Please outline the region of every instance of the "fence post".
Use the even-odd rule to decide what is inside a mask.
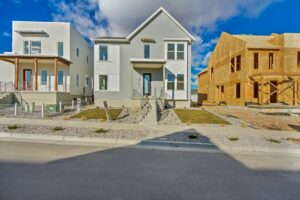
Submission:
[[[44,118],[45,110],[44,105],[45,107],[44,103],[42,103],[41,116],[43,118]]]
[[[18,103],[15,103],[15,107],[14,105],[15,109],[14,115],[17,116],[18,112]]]
[[[60,100],[59,105],[59,112],[62,113],[62,102]]]
[[[75,102],[76,101],[72,100],[72,105],[71,109],[74,110],[74,106]]]

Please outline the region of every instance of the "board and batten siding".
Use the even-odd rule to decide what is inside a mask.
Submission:
[[[101,45],[95,45],[94,54],[95,65],[94,72],[94,91],[104,91],[102,92],[109,91],[120,91],[120,46],[112,45],[106,45],[108,48],[108,57],[107,61],[103,61],[99,60],[99,46]],[[107,90],[99,90],[99,75],[107,75]]]

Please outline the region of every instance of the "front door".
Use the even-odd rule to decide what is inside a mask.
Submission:
[[[271,81],[270,88],[270,103],[277,103],[277,81]]]
[[[146,96],[150,96],[151,94],[151,74],[149,73],[144,73],[143,76],[143,95]]]
[[[30,69],[23,69],[23,89],[26,90],[32,90],[32,70]]]

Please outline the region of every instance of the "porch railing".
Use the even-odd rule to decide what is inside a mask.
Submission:
[[[0,92],[13,92],[15,90],[15,86],[13,81],[8,82],[4,82],[0,81]]]

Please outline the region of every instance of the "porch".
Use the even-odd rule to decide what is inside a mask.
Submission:
[[[5,83],[3,82],[0,83],[0,91],[7,92],[14,92],[12,91],[21,92],[59,92],[70,93],[70,72],[69,67],[71,62],[61,57],[55,56],[31,55],[2,54],[4,55],[0,55],[0,61],[8,62],[14,65],[15,69],[15,73],[14,82]]]

